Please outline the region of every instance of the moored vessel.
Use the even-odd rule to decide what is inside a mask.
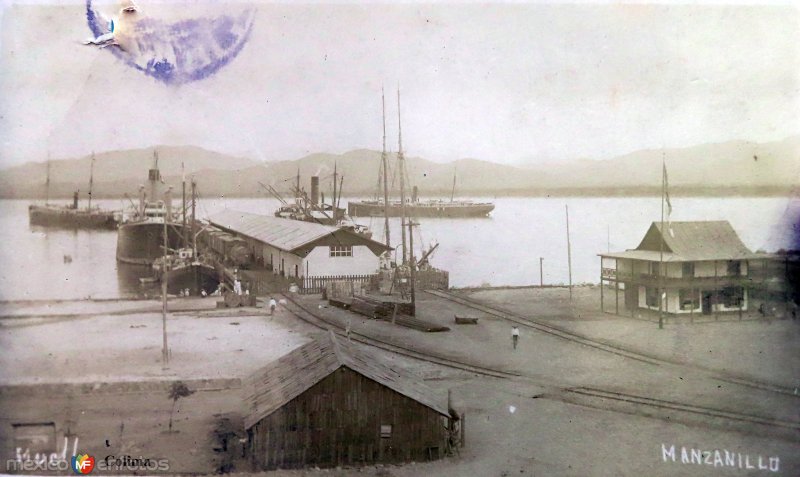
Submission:
[[[49,204],[50,166],[50,161],[47,162],[46,193],[45,203],[41,205],[33,204],[29,205],[29,224],[37,226],[82,229],[116,229],[121,216],[118,212],[102,210],[98,207],[92,207],[94,153],[91,160],[91,167],[89,185],[89,202],[86,208],[79,208],[79,191],[74,192],[72,204],[64,205]]]
[[[175,250],[181,247],[184,224],[179,221],[177,215],[173,213],[172,205],[171,190],[162,180],[158,166],[158,154],[154,151],[153,167],[148,172],[148,186],[140,186],[138,206],[133,207],[128,217],[124,217],[123,222],[119,227],[118,232],[116,255],[117,260],[124,263],[144,265],[152,265],[155,259],[164,255],[165,237],[166,233],[166,248]]]

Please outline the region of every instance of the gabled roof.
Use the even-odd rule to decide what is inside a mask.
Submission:
[[[351,343],[338,337],[332,331],[322,335],[253,373],[245,379],[243,385],[245,392],[245,429],[248,429],[286,404],[343,366],[426,406],[445,416],[449,416],[446,396],[441,396],[422,383],[419,378],[392,366],[382,360],[380,356],[364,352]]]
[[[737,260],[763,258],[763,254],[755,254],[746,247],[728,221],[687,221],[666,223],[662,232],[661,222],[653,222],[639,245],[636,249],[623,252],[599,254],[604,257],[634,259],[652,261],[659,261],[661,253],[661,244],[663,240],[663,261]]]
[[[385,245],[338,227],[315,223],[229,210],[225,210],[207,218],[211,224],[263,242],[282,250],[289,252],[293,252],[324,237],[335,234],[347,234],[351,235],[371,248],[379,250],[386,249]]]

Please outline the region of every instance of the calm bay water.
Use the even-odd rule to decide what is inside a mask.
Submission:
[[[431,261],[436,266],[450,271],[451,286],[506,285],[539,284],[539,257],[543,258],[544,284],[568,282],[565,205],[569,207],[573,283],[598,282],[600,253],[607,249],[620,250],[636,247],[651,222],[660,219],[660,199],[649,198],[497,198],[495,210],[489,219],[420,219],[421,225],[415,233],[415,246],[438,241],[440,245]],[[27,201],[0,201],[0,240],[0,300],[106,298],[140,294],[138,277],[150,273],[146,268],[118,265],[115,260],[116,231],[72,231],[31,227],[28,222]],[[674,198],[673,202],[672,220],[729,220],[745,244],[753,250],[773,251],[790,246],[792,226],[800,216],[800,200],[780,198]],[[199,202],[198,215],[203,217],[226,208],[270,215],[279,203],[270,199],[204,199]],[[358,218],[357,222],[371,226],[376,240],[383,240],[383,219]],[[398,244],[400,239],[399,219],[391,219],[392,245]],[[96,203],[105,208],[120,209],[126,205],[120,200],[102,200]],[[73,258],[71,263],[64,263],[65,254]]]

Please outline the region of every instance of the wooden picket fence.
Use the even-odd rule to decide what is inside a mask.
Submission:
[[[334,281],[350,281],[355,283],[359,283],[363,285],[369,285],[370,281],[378,279],[376,274],[370,274],[366,275],[347,275],[325,276],[320,276],[304,277],[300,293],[305,294],[318,294],[323,292],[326,288],[328,283]]]

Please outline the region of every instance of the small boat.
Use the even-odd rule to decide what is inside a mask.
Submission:
[[[220,275],[214,266],[200,259],[196,259],[192,248],[182,248],[177,250],[172,254],[156,259],[153,264],[153,272],[152,283],[159,282],[165,278],[167,283],[167,293],[177,295],[184,295],[187,290],[190,297],[205,294],[210,295],[217,289],[220,283]]]

